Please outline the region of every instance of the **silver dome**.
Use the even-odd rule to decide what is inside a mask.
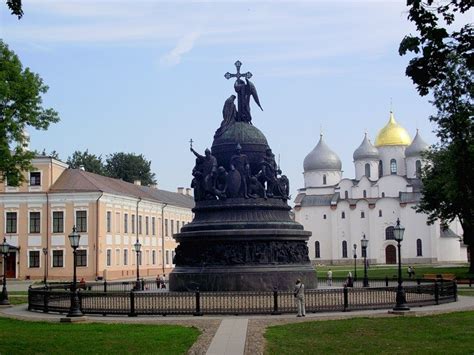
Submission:
[[[305,157],[304,162],[304,172],[315,170],[341,170],[342,166],[340,158],[331,150],[323,140],[322,134],[318,143],[314,149]]]
[[[354,161],[359,160],[370,159],[374,159],[378,160],[379,158],[379,154],[378,150],[370,141],[367,137],[366,133],[365,136],[362,142],[358,148],[354,151],[353,157]]]
[[[420,156],[422,152],[427,150],[430,146],[423,140],[419,134],[418,129],[416,135],[414,138],[411,144],[406,148],[405,152],[405,156],[408,157]]]

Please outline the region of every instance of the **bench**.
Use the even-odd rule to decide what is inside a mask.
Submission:
[[[441,274],[425,274],[423,275],[423,279],[428,280],[435,280],[433,281],[440,280],[449,280],[451,281],[456,279],[456,275],[451,273],[443,273]]]

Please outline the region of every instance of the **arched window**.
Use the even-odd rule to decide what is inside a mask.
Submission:
[[[422,256],[422,241],[421,239],[417,239],[416,244],[417,252],[417,256]]]
[[[395,159],[391,159],[390,162],[390,170],[391,174],[397,174],[397,163]]]
[[[379,162],[378,170],[379,176],[380,179],[383,175],[383,163],[381,159]]]
[[[363,197],[366,198],[367,198],[367,194],[366,190],[363,190]]]
[[[347,258],[348,257],[347,254],[347,243],[348,242],[344,241],[342,243],[342,256],[343,258]]]
[[[379,210],[379,217],[382,217],[382,210]]]
[[[361,218],[365,218],[365,212],[363,211],[361,211]]]
[[[421,178],[421,162],[420,160],[416,160],[415,165],[416,176],[417,178]]]
[[[344,193],[345,199],[346,199],[350,198],[348,196],[348,191],[345,191]]]
[[[392,226],[388,226],[390,227],[387,227],[385,231],[386,239],[387,240],[392,240],[396,239],[394,237],[394,227]]]
[[[385,193],[383,191],[381,195],[382,197],[383,199],[385,197]]]
[[[315,258],[319,258],[321,257],[320,254],[320,243],[321,242],[317,241],[315,243]]]
[[[343,210],[341,213],[341,218],[344,219],[345,219],[345,213]]]
[[[366,175],[369,179],[370,177],[370,165],[371,164],[367,163],[365,165],[365,177]]]
[[[326,175],[323,175],[323,185],[326,185],[327,184],[327,180]]]
[[[323,219],[326,219],[327,218],[326,214],[323,214]]]

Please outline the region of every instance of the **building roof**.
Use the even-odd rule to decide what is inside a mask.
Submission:
[[[305,157],[304,162],[304,172],[315,170],[342,170],[342,164],[340,159],[335,152],[334,153],[324,141],[321,133],[320,138],[318,143],[312,151]]]
[[[396,122],[394,116],[393,112],[390,112],[390,117],[388,123],[381,129],[376,137],[375,142],[375,146],[378,147],[382,146],[403,145],[407,146],[411,144],[411,139],[407,131],[400,125]]]
[[[409,157],[420,156],[423,151],[427,150],[429,146],[421,137],[417,129],[417,132],[414,138],[412,143],[406,148],[405,153],[406,157]]]
[[[445,238],[455,238],[462,239],[462,237],[458,235],[450,228],[449,227],[445,228],[441,227],[440,230],[440,237]]]
[[[194,201],[192,196],[185,195],[177,193],[144,186],[137,185],[121,180],[103,176],[78,169],[66,169],[50,188],[50,192],[94,192],[94,191],[126,196],[159,202],[181,207],[190,208],[194,208]]]
[[[400,201],[400,203],[417,203],[421,200],[422,194],[421,192],[400,192],[400,197],[399,195]]]
[[[314,206],[330,206],[336,194],[318,195],[313,195],[299,194],[303,196],[298,195],[295,201],[296,204],[299,203],[301,207]]]
[[[358,148],[354,151],[353,157],[354,161],[358,160],[371,159],[379,159],[379,153],[377,148],[373,145],[372,144],[368,138],[366,133],[364,138],[362,142]]]

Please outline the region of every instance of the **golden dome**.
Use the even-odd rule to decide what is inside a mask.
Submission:
[[[375,147],[390,145],[405,145],[407,146],[411,144],[411,139],[407,131],[401,126],[396,122],[394,117],[393,112],[390,112],[389,122],[381,129],[376,137],[375,142]]]

